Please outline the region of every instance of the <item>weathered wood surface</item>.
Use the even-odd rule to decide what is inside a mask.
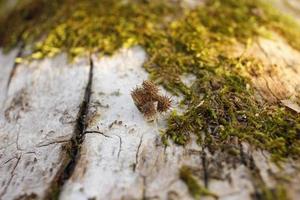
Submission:
[[[1,50],[0,57],[1,64],[0,83],[0,110],[2,111],[3,106],[5,99],[7,95],[7,89],[8,91],[7,85],[9,81],[9,78],[14,66],[14,61],[18,50],[14,50],[9,54],[4,54]]]
[[[65,150],[62,148],[64,144],[69,142],[74,132],[77,115],[83,96],[88,77],[89,63],[83,60],[74,65],[67,64],[66,58],[63,55],[54,59],[48,59],[27,64],[18,65],[9,85],[7,87],[7,77],[9,77],[9,73],[1,74],[1,87],[5,86],[1,93],[4,104],[1,108],[0,125],[0,136],[1,140],[0,149],[0,174],[1,180],[0,199],[14,199],[23,195],[43,197],[50,186],[51,182],[58,172],[63,161]],[[1,57],[1,69],[9,68],[7,71],[12,71],[14,57],[11,55]]]
[[[167,148],[162,144],[160,138],[160,130],[165,128],[165,120],[169,115],[161,116],[154,122],[146,122],[131,100],[130,91],[149,76],[141,66],[148,57],[142,48],[135,47],[130,49],[123,49],[111,57],[98,58],[93,56],[91,60],[87,57],[70,64],[63,55],[50,59],[25,64],[15,65],[13,61],[20,50],[14,50],[8,55],[0,53],[0,199],[34,198],[43,199],[58,186],[61,193],[59,199],[129,199],[193,199],[186,186],[179,178],[179,170],[182,165],[188,165],[198,173],[199,182],[218,195],[220,199],[252,199],[261,185],[271,188],[275,186],[278,178],[289,177],[290,181],[285,184],[291,199],[300,199],[300,163],[290,160],[280,169],[270,161],[268,153],[257,150],[246,144],[241,144],[241,158],[237,161],[238,165],[234,167],[224,161],[222,152],[211,155],[206,150],[204,155],[199,146],[192,142],[184,147],[171,144]],[[272,39],[261,39],[246,53],[262,60],[267,67],[258,76],[252,77],[253,83],[260,95],[272,102],[280,102],[298,112],[299,104],[296,100],[300,90],[300,53],[291,48],[279,36]],[[67,146],[71,146],[74,154],[69,158]],[[276,63],[276,71],[270,74],[270,68],[274,69]],[[175,109],[179,99],[175,99]],[[84,123],[79,120],[85,116]]]
[[[159,118],[157,122],[147,123],[132,102],[130,95],[131,89],[148,77],[141,66],[146,57],[142,49],[134,48],[129,50],[124,50],[112,57],[99,60],[94,57],[94,66],[93,81],[87,131],[98,131],[98,133],[86,133],[79,159],[74,173],[63,189],[61,199],[86,199],[95,197],[97,199],[191,199],[186,187],[179,177],[179,170],[181,166],[186,165],[191,166],[202,174],[202,184],[206,185],[222,199],[251,199],[259,184],[263,184],[269,187],[275,187],[275,177],[271,174],[291,176],[292,180],[290,184],[290,195],[294,200],[300,195],[298,186],[300,178],[297,169],[298,164],[291,162],[287,164],[285,169],[282,173],[269,159],[267,152],[263,152],[253,149],[246,144],[242,143],[245,161],[238,162],[246,162],[235,169],[223,162],[222,151],[210,156],[207,151],[204,156],[197,145],[192,143],[184,147],[172,145],[165,148],[160,139],[160,130],[164,128],[164,117]],[[299,79],[294,80],[299,83]],[[286,78],[283,74],[282,78]]]
[[[143,62],[148,58],[142,48],[136,47],[131,49],[125,49],[110,57],[100,58],[92,57],[93,72],[91,77],[90,100],[87,109],[86,125],[82,137],[82,143],[75,158],[75,168],[71,176],[61,187],[61,199],[86,199],[95,197],[97,199],[192,199],[185,184],[179,179],[179,170],[182,165],[192,166],[200,174],[201,182],[222,199],[251,199],[258,186],[257,179],[253,177],[253,168],[258,171],[259,181],[270,187],[275,185],[276,176],[289,175],[292,179],[288,186],[290,196],[295,199],[300,196],[298,163],[289,162],[283,170],[279,170],[274,164],[269,161],[267,153],[252,149],[246,144],[242,144],[244,155],[245,163],[233,168],[222,161],[222,151],[212,156],[208,152],[200,155],[200,147],[195,144],[191,143],[184,147],[172,144],[165,148],[160,139],[160,130],[165,127],[165,116],[159,117],[157,121],[149,123],[141,115],[131,100],[130,93],[131,89],[148,77],[142,66]],[[1,91],[2,105],[0,133],[1,139],[1,199],[11,199],[19,197],[36,197],[41,200],[53,186],[56,177],[64,173],[66,152],[62,147],[70,142],[71,138],[76,132],[76,122],[88,83],[90,64],[87,58],[68,65],[64,56],[17,66],[8,87],[8,78],[14,66],[15,51],[8,55],[2,55],[1,60],[5,73],[1,74]],[[287,73],[281,73],[279,79],[285,80],[293,73],[295,84],[293,88],[299,84],[299,65],[294,64],[295,69]],[[278,52],[269,44],[275,41],[266,40],[261,46],[266,48],[264,52],[274,53],[271,58],[281,58],[282,52]],[[285,69],[285,62],[277,62]],[[291,59],[298,59],[298,56],[291,56]]]
[[[267,0],[272,3],[282,11],[287,14],[288,14],[293,17],[297,19],[298,20],[300,20],[300,4],[299,0]]]
[[[95,197],[99,199],[142,199],[151,197],[166,199],[167,196],[176,195],[190,199],[183,183],[178,180],[178,170],[182,163],[192,163],[196,165],[201,164],[199,155],[193,156],[188,153],[189,149],[174,146],[170,148],[165,149],[161,143],[159,129],[163,127],[162,120],[160,120],[156,123],[150,123],[146,122],[133,103],[131,99],[130,92],[136,85],[147,79],[147,75],[142,66],[146,58],[145,52],[140,48],[135,48],[122,51],[111,58],[106,58],[99,60],[95,60],[93,78],[93,84],[87,131],[99,131],[104,134],[87,133],[82,148],[78,164],[73,175],[66,185],[62,197],[64,199],[83,199]]]

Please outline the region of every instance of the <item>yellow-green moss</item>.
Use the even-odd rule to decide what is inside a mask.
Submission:
[[[14,11],[6,17],[0,20],[0,45],[8,49],[20,43],[31,46],[32,52],[26,59],[38,59],[55,55],[61,52],[66,52],[71,58],[89,53],[111,54],[120,48],[141,45],[147,51],[149,58],[144,67],[150,73],[150,78],[161,84],[176,96],[180,94],[185,97],[181,104],[187,105],[187,110],[182,114],[173,113],[168,121],[168,128],[163,136],[165,140],[170,138],[177,143],[184,145],[189,139],[191,134],[198,135],[198,143],[206,147],[212,152],[218,149],[228,149],[226,145],[236,138],[240,141],[245,141],[255,146],[269,151],[275,160],[282,160],[287,157],[299,158],[300,152],[300,116],[276,105],[261,104],[255,100],[249,81],[240,75],[239,70],[244,68],[255,67],[256,62],[246,57],[231,58],[230,48],[237,44],[245,44],[259,36],[263,36],[272,31],[278,32],[296,49],[300,49],[300,28],[295,22],[259,0],[209,0],[205,5],[190,9],[184,9],[179,2],[155,0],[133,0],[129,1],[111,0],[54,0],[50,1],[32,0],[18,5]],[[192,86],[188,87],[181,81],[180,76],[186,73],[196,75],[196,80]],[[229,152],[235,152],[238,147],[234,146]]]

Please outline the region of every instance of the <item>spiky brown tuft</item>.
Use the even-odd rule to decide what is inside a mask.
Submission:
[[[143,81],[142,85],[144,89],[151,97],[156,98],[158,95],[159,89],[152,81],[146,80],[144,81]]]
[[[148,102],[144,105],[141,107],[141,112],[145,115],[143,116],[149,120],[153,120],[151,119],[155,118],[157,112],[156,110],[155,103],[151,101],[149,102]]]
[[[158,98],[157,111],[160,112],[165,112],[171,108],[172,101],[170,97],[166,96],[159,96]]]
[[[136,106],[139,108],[145,104],[149,99],[148,95],[145,93],[144,89],[138,87],[134,89],[131,93],[132,98]]]
[[[152,82],[147,80],[142,83],[142,87],[136,87],[131,93],[132,98],[135,104],[141,113],[143,113],[144,117],[148,119],[149,120],[153,120],[158,112],[163,113],[161,112],[165,112],[171,108],[171,104],[172,102],[170,98],[169,97],[160,95],[158,87]]]

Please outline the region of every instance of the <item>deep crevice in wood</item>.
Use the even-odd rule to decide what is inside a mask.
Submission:
[[[247,165],[246,157],[242,143],[241,144],[240,140],[238,144],[240,149],[239,148],[240,152],[240,160],[241,164],[245,165],[246,167]]]
[[[80,156],[81,143],[82,144],[86,133],[87,121],[86,116],[88,115],[91,95],[92,91],[93,75],[94,64],[92,59],[90,55],[89,59],[90,65],[88,81],[85,91],[83,100],[80,106],[80,108],[77,116],[76,123],[73,136],[68,144],[64,146],[66,151],[65,160],[62,165],[56,176],[52,182],[48,191],[46,195],[45,199],[58,199],[65,183],[72,175],[75,169]]]
[[[203,181],[206,188],[208,188],[209,180],[208,166],[206,154],[204,150],[204,148],[201,154],[202,163],[203,171]]]
[[[143,134],[140,138],[140,140],[137,148],[136,155],[136,160],[134,165],[133,166],[133,171],[135,172],[138,165],[139,159],[139,154],[140,148],[142,144],[143,140]]]
[[[99,134],[105,137],[110,138],[112,137],[109,136],[104,134],[104,133],[100,131],[96,131],[90,130],[92,131],[85,131],[84,130],[83,135],[94,133],[95,134]]]
[[[18,159],[17,160],[11,172],[11,175],[9,179],[7,184],[5,186],[1,194],[0,195],[0,199],[2,199],[2,197],[6,194],[7,190],[11,183],[14,176],[15,171],[20,162],[21,158],[21,155],[16,156],[18,157],[14,157],[14,159]]]
[[[19,65],[17,62],[14,62],[13,67],[12,65],[12,69],[9,75],[8,81],[6,87],[6,92],[7,94],[12,80],[14,76]],[[21,43],[18,53],[17,52],[16,58],[20,57],[22,54],[25,47],[25,44],[23,43]]]

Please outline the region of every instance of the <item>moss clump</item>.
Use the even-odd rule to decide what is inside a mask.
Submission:
[[[113,0],[81,0],[77,1],[73,0],[56,0],[52,1],[34,0],[26,4],[21,4],[8,16],[0,22],[1,26],[0,31],[0,45],[9,48],[16,45],[20,42],[32,45],[35,40],[32,57],[35,58],[42,58],[48,56],[53,56],[63,51],[68,53],[72,57],[82,55],[87,51],[92,52],[99,52],[102,54],[111,54],[123,46],[130,46],[138,44],[149,35],[162,27],[168,20],[166,16],[174,15],[181,10],[177,4],[172,4],[167,1],[153,1],[133,0],[129,2]]]
[[[170,138],[177,143],[184,145],[189,139],[191,134],[197,135],[199,144],[209,149],[213,154],[216,150],[227,151],[233,150],[228,148],[228,144],[232,144],[232,140],[236,138],[240,141],[245,141],[271,153],[274,161],[282,160],[287,157],[299,158],[300,152],[300,143],[299,139],[300,127],[300,119],[298,115],[276,106],[263,105],[256,101],[253,92],[250,88],[245,79],[234,73],[226,73],[219,69],[222,67],[229,68],[233,63],[244,66],[249,61],[245,60],[228,60],[224,59],[218,64],[220,68],[208,70],[199,70],[198,79],[189,89],[189,93],[183,103],[189,105],[187,110],[184,114],[178,115],[174,111],[168,121],[169,127],[164,135],[164,139]],[[234,149],[239,150],[239,144],[235,143]]]
[[[287,194],[286,188],[285,187],[281,185],[278,185],[273,188],[268,188],[265,186],[258,188],[260,190],[253,194],[252,193],[252,198],[255,199],[273,200],[275,199],[278,200],[288,200],[290,199]]]
[[[190,168],[186,166],[182,166],[180,170],[179,175],[180,179],[185,183],[190,193],[195,199],[199,199],[204,196],[208,196],[218,199],[218,196],[199,184],[195,177],[194,177],[192,172]]]
[[[299,25],[291,18],[282,14],[264,1],[258,0],[243,0],[239,1],[231,0],[209,0],[204,11],[199,13],[200,18],[203,25],[208,28],[211,32],[218,33],[231,37],[243,42],[247,42],[247,39],[260,35],[265,35],[268,30],[276,31],[286,38],[287,42],[293,47],[300,50],[300,29]]]
[[[252,198],[255,199],[274,200],[274,199],[283,200],[288,200],[290,199],[287,192],[287,188],[283,185],[284,181],[282,182],[277,183],[275,186],[271,187],[271,188],[266,185],[262,178],[260,174],[260,171],[256,168],[255,168],[251,170],[252,174],[252,180],[254,185],[255,191],[252,195]]]
[[[179,115],[174,112],[168,122],[169,127],[163,137],[165,139],[171,138],[178,144],[186,144],[192,134],[197,135],[199,144],[209,148],[212,153],[217,149],[223,149],[236,138],[241,142],[245,141],[258,147],[269,151],[275,160],[282,160],[287,157],[299,158],[300,147],[299,136],[300,128],[299,115],[292,113],[278,106],[262,104],[256,101],[248,81],[240,75],[241,69],[257,66],[257,62],[245,57],[231,58],[230,49],[238,43],[244,44],[270,31],[275,31],[282,35],[292,46],[299,49],[300,45],[300,28],[295,22],[281,14],[267,4],[257,0],[209,0],[205,5],[189,10],[184,9],[178,2],[154,0],[150,1],[140,0],[123,1],[115,0],[55,0],[51,1],[33,0],[21,4],[8,16],[0,20],[0,45],[9,48],[15,46],[20,43],[33,45],[29,58],[37,59],[56,55],[61,52],[67,52],[70,57],[80,56],[89,53],[111,54],[120,48],[139,44],[147,51],[149,58],[144,67],[150,74],[150,78],[161,84],[175,95],[184,95],[183,104],[188,106],[186,112]],[[181,81],[180,76],[186,73],[196,75],[196,80],[192,87],[188,87]]]

